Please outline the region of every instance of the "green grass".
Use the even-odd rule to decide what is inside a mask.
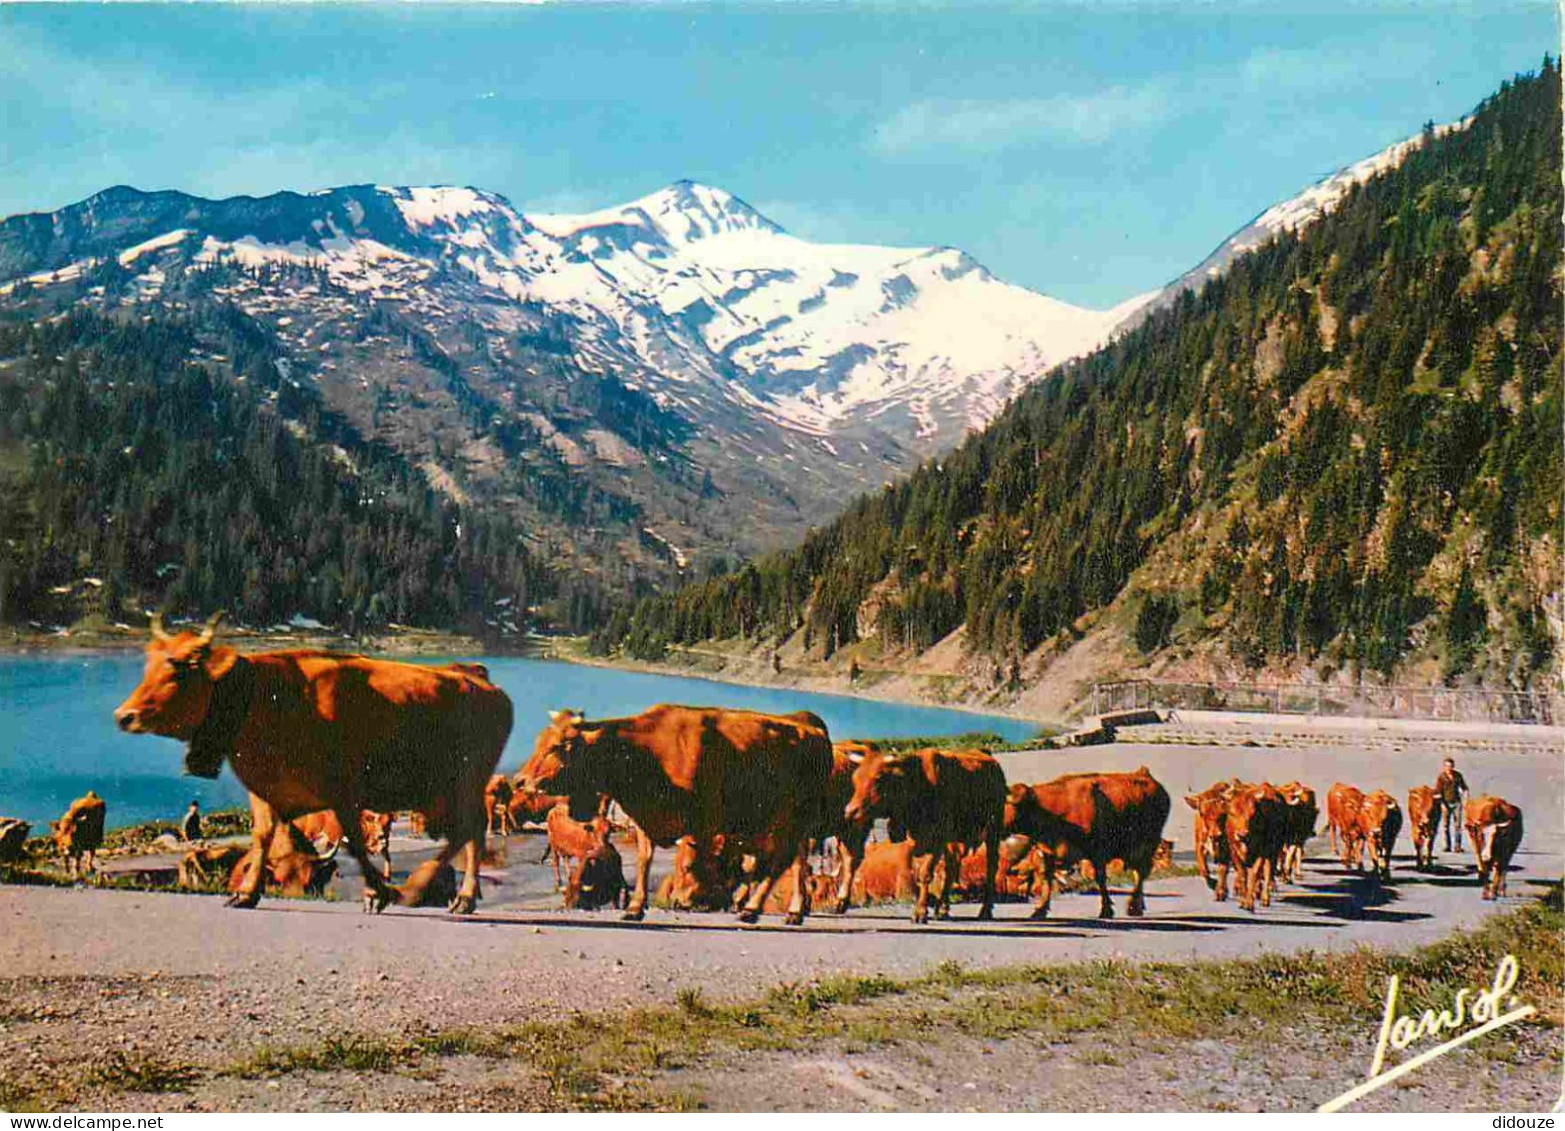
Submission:
[[[187,1064],[167,1062],[153,1057],[127,1054],[119,1050],[110,1050],[105,1056],[104,1061],[89,1072],[86,1083],[116,1091],[148,1093],[185,1092],[199,1077],[198,1070]]]

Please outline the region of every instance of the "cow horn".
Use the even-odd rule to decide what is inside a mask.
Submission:
[[[218,624],[225,614],[223,610],[218,610],[208,619],[204,628],[198,637],[198,644],[203,645],[210,644],[214,637]]]
[[[860,751],[848,752],[847,757],[849,761],[855,764],[861,764],[864,760],[865,754]]]
[[[333,844],[329,851],[321,855],[317,849],[318,861],[322,863],[328,862],[334,859],[341,847],[342,841],[339,840]]]
[[[160,610],[154,612],[151,617],[150,624],[151,635],[153,640],[161,642],[167,640],[168,636],[164,629],[162,613]]]

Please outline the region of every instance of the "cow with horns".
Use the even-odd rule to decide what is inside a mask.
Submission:
[[[484,791],[511,730],[512,710],[509,698],[489,681],[482,665],[464,664],[435,668],[314,650],[264,652],[245,655],[215,642],[219,612],[198,631],[167,634],[160,615],[153,616],[142,682],[113,714],[121,731],[165,736],[187,743],[186,772],[214,779],[226,761],[251,794],[255,858],[264,860],[280,824],[321,809],[333,812],[374,898],[367,905],[378,912],[394,900],[417,906],[437,873],[462,851],[467,874],[450,910],[470,914],[480,897],[478,869],[486,830]],[[430,831],[447,838],[438,856],[420,866],[398,890],[370,862],[359,819],[361,810],[388,812],[409,808],[425,813]],[[232,906],[253,908],[260,899],[263,869],[255,868],[230,900]]]

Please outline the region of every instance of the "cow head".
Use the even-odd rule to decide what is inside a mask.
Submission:
[[[231,673],[240,657],[232,648],[213,646],[217,625],[223,613],[214,614],[199,632],[186,631],[171,635],[163,630],[161,614],[153,614],[142,682],[114,712],[116,723],[123,732],[153,734],[189,741],[208,719],[217,684]],[[187,767],[193,772],[211,771],[208,776],[215,776],[216,766]]]
[[[905,798],[916,767],[911,760],[877,749],[849,754],[849,758],[855,765],[852,777],[852,796],[844,810],[844,818],[860,825],[867,825],[879,817],[886,816],[894,822],[906,811]]]
[[[550,723],[538,735],[533,754],[521,772],[523,792],[563,795],[568,799],[570,814],[574,820],[587,821],[597,813],[600,787],[592,783],[589,751],[602,731],[586,728],[584,714],[573,709],[550,712]]]

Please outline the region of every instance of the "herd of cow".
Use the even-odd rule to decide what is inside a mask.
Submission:
[[[799,924],[817,902],[842,913],[854,900],[911,894],[914,922],[947,914],[954,891],[977,895],[979,919],[991,918],[997,894],[1036,898],[1035,918],[1048,915],[1057,877],[1077,865],[1097,884],[1101,917],[1110,917],[1109,868],[1117,861],[1133,882],[1126,913],[1145,914],[1144,881],[1170,847],[1162,834],[1171,810],[1169,794],[1149,772],[1068,774],[1046,783],[1008,785],[998,760],[982,750],[893,752],[865,742],[833,742],[818,716],[662,705],[630,718],[589,720],[577,711],[555,711],[514,779],[493,773],[511,728],[511,703],[476,663],[434,668],[318,652],[239,653],[214,644],[216,617],[200,631],[168,635],[155,617],[143,681],[115,714],[121,729],[184,739],[187,771],[215,776],[225,759],[252,795],[252,846],[197,850],[186,857],[180,876],[198,886],[227,870],[233,906],[254,907],[268,878],[286,892],[318,890],[339,844],[348,848],[364,875],[366,910],[431,901],[439,887],[455,913],[471,912],[480,896],[478,868],[486,836],[542,822],[567,906],[623,905],[627,919],[645,915],[655,848],[675,848],[674,868],[657,894],[672,907],[733,909],[752,923],[771,905]],[[1319,815],[1314,791],[1298,782],[1247,784],[1235,779],[1184,799],[1194,812],[1196,861],[1218,901],[1227,897],[1230,872],[1241,907],[1269,906],[1275,881],[1296,880]],[[1327,796],[1327,826],[1344,865],[1386,877],[1403,816],[1393,797],[1336,783]],[[1521,838],[1521,812],[1502,798],[1469,799],[1465,813],[1487,899],[1504,894],[1506,867]],[[389,829],[396,810],[445,844],[398,888],[390,886]],[[1441,802],[1427,786],[1408,797],[1418,865],[1430,863]],[[102,832],[102,800],[88,795],[55,828],[68,855]],[[627,886],[613,837],[617,826],[635,842],[635,882]],[[834,868],[811,870],[810,849],[834,841]],[[458,887],[448,862],[464,853],[468,872]],[[870,829],[884,821],[890,841],[870,845]]]

